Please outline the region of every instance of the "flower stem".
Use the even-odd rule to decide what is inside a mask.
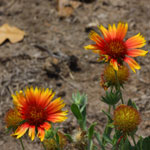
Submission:
[[[42,143],[44,150],[46,150],[46,148],[43,142]]]
[[[118,90],[120,94],[121,98],[121,101],[123,105],[124,103],[124,99],[123,101],[122,93],[120,87],[119,79],[118,78],[117,72],[118,71],[114,70],[115,71],[115,75],[117,83],[116,91],[117,90]]]
[[[111,105],[109,105],[108,111],[109,115],[111,110]]]
[[[113,109],[115,110],[115,105],[113,105]]]
[[[131,137],[135,146],[137,150],[139,150],[138,146],[137,145],[135,140],[134,135],[131,135]]]
[[[21,138],[19,138],[19,140],[21,144],[22,150],[24,150],[24,146]]]

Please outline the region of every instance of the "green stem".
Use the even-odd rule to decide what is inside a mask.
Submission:
[[[108,124],[112,122],[111,121],[108,117],[107,124],[105,127],[103,135],[108,135],[109,137],[112,130],[109,126],[108,128]],[[104,146],[107,142],[103,136],[102,139],[102,143]],[[111,105],[109,105],[108,112],[106,113],[110,114],[111,110]]]
[[[105,150],[104,144],[102,142],[100,138],[100,137],[99,133],[97,133],[95,132],[94,134],[98,142],[98,143],[100,146],[102,150]]]
[[[43,142],[42,143],[44,150],[46,150],[46,148]]]
[[[115,73],[115,76],[117,81],[117,85],[116,90],[118,90],[120,94],[121,98],[122,105],[123,103],[124,105],[124,101],[122,96],[122,92],[121,92],[119,80],[117,75],[117,71],[115,70],[114,69]]]
[[[22,150],[24,150],[24,146],[21,138],[19,138],[19,140],[21,144]]]
[[[115,105],[113,105],[113,109],[115,110]]]
[[[57,147],[56,149],[58,150],[62,150],[60,148],[59,140],[58,142],[57,138],[54,138],[55,143],[56,141]],[[57,135],[58,135],[58,134],[57,133]]]
[[[108,111],[109,115],[111,110],[111,105],[109,105]]]
[[[133,134],[131,137],[136,148],[136,150],[140,150],[139,149],[137,145]]]

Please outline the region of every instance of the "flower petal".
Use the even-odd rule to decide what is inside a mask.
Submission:
[[[131,57],[144,56],[149,52],[147,51],[146,51],[138,49],[132,49],[134,50],[129,50],[127,51],[127,55],[131,56]]]
[[[51,126],[48,122],[44,122],[44,124],[39,126],[42,127],[40,128],[47,130],[51,128]]]
[[[37,136],[39,137],[41,141],[43,141],[45,136],[45,132],[44,129],[43,129],[39,127],[38,128],[38,132]]]
[[[47,106],[51,101],[53,98],[55,94],[56,93],[52,93],[52,90],[49,90],[48,88],[45,90],[43,89],[39,98],[37,102],[37,103],[40,107],[41,104],[43,107],[47,107]]]
[[[103,35],[105,40],[105,41],[109,42],[107,41],[111,40],[111,37],[109,32],[106,28],[101,25],[100,27],[99,25],[99,28]]]
[[[31,126],[30,125],[28,134],[32,141],[34,140],[35,136],[35,126]]]
[[[138,63],[133,59],[128,57],[125,57],[124,61],[127,63],[128,63],[128,64],[133,71],[134,72],[136,72],[135,69],[140,69],[140,67]]]
[[[13,102],[16,107],[20,107],[20,106],[24,105],[25,101],[26,101],[23,94],[23,91],[20,90],[19,92],[16,92],[16,95],[12,94],[13,100]]]
[[[116,38],[116,27],[114,23],[113,26],[109,25],[108,28],[109,33],[112,40]]]
[[[29,128],[29,124],[27,123],[25,123],[23,124],[17,128],[17,129],[14,134],[11,135],[13,136],[17,136],[17,139],[24,135],[28,129]]]
[[[87,50],[97,50],[98,51],[100,47],[96,44],[93,44],[89,45],[83,47]]]
[[[63,112],[60,112],[52,114],[48,117],[48,119],[49,121],[54,123],[58,122],[62,122],[67,119],[66,114],[67,116],[67,111]]]
[[[101,36],[98,35],[95,31],[91,31],[89,35],[89,38],[95,42],[96,42],[96,43],[99,47],[103,47],[104,43],[104,41],[101,37]]]
[[[116,38],[120,40],[123,40],[127,32],[128,28],[128,24],[127,23],[125,24],[120,22],[117,27],[117,29]]]
[[[146,41],[143,36],[140,35],[140,33],[128,39],[125,43],[126,47],[129,49],[139,48],[143,47],[146,43]]]
[[[61,110],[65,105],[65,103],[63,103],[63,99],[62,101],[60,97],[54,100],[54,101],[50,103],[46,110],[47,112],[51,114]]]
[[[118,65],[117,60],[113,59],[111,59],[110,63],[116,71],[117,69],[118,71]]]

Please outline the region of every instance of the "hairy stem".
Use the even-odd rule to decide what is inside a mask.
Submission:
[[[118,90],[120,94],[121,98],[122,105],[123,103],[124,105],[124,100],[123,99],[121,90],[119,81],[118,77],[117,72],[118,71],[114,70],[115,71],[115,75],[117,83],[116,91],[117,90]]]
[[[46,150],[46,148],[43,142],[42,143],[44,150]]]
[[[135,146],[137,150],[139,150],[138,146],[137,145],[133,134],[131,137]]]
[[[19,138],[19,140],[21,144],[22,150],[24,150],[24,146],[21,138]]]

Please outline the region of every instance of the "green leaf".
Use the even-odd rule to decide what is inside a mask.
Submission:
[[[73,92],[72,97],[73,104],[74,102],[79,108],[80,109],[82,107],[85,107],[87,103],[87,98],[86,94],[80,94],[78,91],[75,95]],[[82,108],[82,109],[83,109],[84,108]],[[82,112],[82,111],[81,110],[81,112]]]
[[[70,142],[73,142],[73,140],[70,134],[64,134]]]
[[[124,142],[124,139],[121,140],[120,145],[120,150],[135,150],[135,148],[131,146],[130,141],[129,143],[128,137]]]
[[[94,133],[94,128],[96,124],[97,123],[94,123],[89,127],[88,132],[88,150],[92,150],[93,144],[92,137]]]
[[[134,102],[130,99],[129,98],[127,105],[132,107],[136,109],[137,109],[137,107],[135,103],[136,102]]]
[[[88,132],[88,139],[91,140],[94,133],[94,128],[96,124],[97,123],[94,123],[89,127]]]
[[[107,104],[109,105],[113,105],[117,104],[120,99],[121,99],[121,95],[120,92],[116,91],[118,92],[113,93],[112,91],[110,92],[106,91],[106,96],[104,97],[102,97],[102,101]]]
[[[133,136],[135,135],[138,129],[137,126],[132,132],[128,133],[128,135]]]
[[[137,143],[137,147],[139,147],[139,150],[142,150],[143,139],[140,135],[140,138],[138,142]]]
[[[142,144],[142,150],[150,150],[150,136],[145,138],[144,137]]]
[[[103,109],[102,111],[108,118],[111,122],[113,121],[111,117],[111,114],[107,112],[106,113]]]
[[[114,128],[115,127],[113,123],[109,123],[108,125],[107,123],[107,127]]]
[[[110,137],[111,131],[112,133],[112,128],[111,128],[107,126],[106,125],[102,138],[102,142],[105,146],[107,143],[111,143],[112,145],[113,142],[111,138]]]
[[[57,133],[56,134],[56,142],[58,146],[59,144],[59,137]]]
[[[93,141],[91,139],[88,143],[88,145],[87,150],[92,150],[93,146]]]
[[[113,142],[114,148],[115,146],[116,145],[118,140],[122,135],[122,133],[118,130],[116,130],[112,140]]]
[[[71,110],[74,115],[77,119],[77,120],[81,121],[83,118],[81,113],[77,105],[76,104],[72,104],[71,106]]]
[[[103,138],[104,140],[109,143],[113,145],[113,143],[110,137],[105,134],[104,133]]]
[[[99,133],[94,132],[94,134],[102,150],[105,150],[105,148],[103,144],[102,145],[102,141],[100,137]]]
[[[97,146],[93,145],[93,150],[98,150]]]
[[[54,133],[53,133],[52,129],[48,129],[50,130],[46,130],[45,133],[45,138],[48,139],[53,138],[54,137]]]

